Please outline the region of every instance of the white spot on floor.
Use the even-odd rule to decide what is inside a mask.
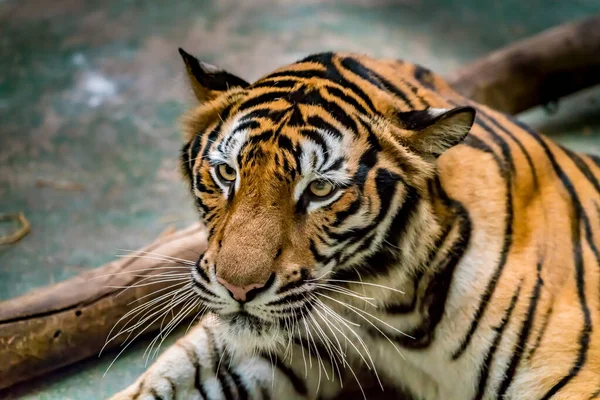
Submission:
[[[87,95],[87,105],[92,108],[98,107],[110,98],[116,95],[117,91],[117,84],[103,75],[96,72],[89,72],[85,73],[81,82],[81,88]]]

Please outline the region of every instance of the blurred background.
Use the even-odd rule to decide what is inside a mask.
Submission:
[[[60,281],[112,260],[120,249],[136,249],[150,242],[169,226],[184,227],[195,221],[195,212],[178,172],[178,153],[181,143],[176,119],[194,102],[185,84],[182,64],[176,49],[180,46],[205,61],[226,69],[250,81],[282,65],[318,51],[341,50],[368,53],[375,56],[402,58],[424,65],[443,75],[493,50],[553,26],[600,12],[599,0],[394,0],[299,1],[289,0],[192,0],[176,1],[88,0],[0,0],[0,212],[23,212],[31,223],[31,233],[14,245],[0,247],[0,301],[22,294],[33,288]],[[103,399],[134,380],[143,369],[144,340],[123,355],[102,377],[116,353],[76,365],[10,390],[3,398],[46,399]],[[518,116],[573,149],[600,154],[600,89],[593,88],[561,101],[557,110],[537,109]],[[15,228],[9,223],[1,224],[0,235]]]

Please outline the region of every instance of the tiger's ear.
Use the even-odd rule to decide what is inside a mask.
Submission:
[[[217,97],[222,93],[230,89],[237,87],[245,88],[250,84],[242,79],[212,65],[200,61],[179,47],[179,52],[185,64],[187,73],[191,86],[196,97],[201,104]]]
[[[402,135],[402,142],[414,150],[422,154],[432,155],[437,158],[447,150],[462,142],[469,132],[475,120],[476,110],[471,107],[459,107],[451,109],[431,108],[424,110],[404,112],[398,113],[397,116],[402,127],[408,131]]]

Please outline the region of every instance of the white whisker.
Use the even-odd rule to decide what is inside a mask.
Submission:
[[[155,291],[140,297],[128,303],[127,305],[131,305],[142,300],[146,298],[157,294],[158,293],[174,288],[181,285],[181,283],[175,283],[175,284],[165,287],[161,289],[158,289]]]
[[[104,348],[108,343],[116,338],[116,336],[111,338],[111,335],[115,328],[125,319],[132,314],[132,319],[137,315],[147,309],[152,309],[161,304],[159,303],[167,298],[173,294],[170,292],[162,295],[156,298],[139,305],[134,308],[121,317],[114,325],[109,332],[105,344],[100,352],[100,356]],[[126,322],[124,326],[119,333],[124,329],[131,320]],[[191,284],[187,285],[191,288]]]
[[[138,255],[133,254],[129,255],[115,255],[119,258],[138,259],[145,259],[152,260],[161,261],[167,264],[186,265],[192,267],[196,265],[193,261],[175,258],[171,258],[166,256],[144,255],[145,254]]]
[[[393,291],[398,293],[405,294],[403,291],[393,288],[379,284],[367,282],[361,282],[348,280],[328,279],[327,282],[334,282],[347,283],[360,285],[371,286],[380,288]],[[309,281],[315,281],[315,279],[311,280]]]
[[[331,297],[318,293],[318,295],[323,296],[343,306],[352,311],[367,322],[381,334],[393,347],[404,360],[404,357],[401,352],[397,346],[382,330],[360,313],[361,312],[366,314],[401,334],[411,338],[413,338],[409,335],[408,335],[392,326],[376,317],[364,311],[352,306],[331,298]]]
[[[121,272],[100,275],[93,277],[89,279],[90,281],[102,278],[123,275],[133,274],[133,273],[149,271],[155,271],[163,269],[173,269],[189,271],[191,267],[185,266],[166,266],[160,265],[162,266],[155,266],[157,267],[139,269]],[[133,275],[136,276],[141,276],[145,277],[150,275],[144,274],[146,275]]]
[[[124,351],[141,335],[151,326],[162,317],[162,313],[154,320],[148,324],[147,324],[145,328],[140,331],[134,338],[130,340],[126,339],[126,343],[127,343],[124,347],[117,355],[110,364],[105,372],[103,376],[107,376],[106,375],[112,366],[117,360]]]

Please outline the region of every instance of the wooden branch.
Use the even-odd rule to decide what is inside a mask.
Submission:
[[[142,301],[148,301],[156,297],[155,291],[170,284],[160,283],[125,290],[114,288],[133,285],[148,276],[164,273],[168,264],[157,259],[126,257],[58,284],[33,291],[28,294],[0,303],[0,389],[34,377],[91,356],[97,356],[107,338],[109,331],[126,312],[135,306],[134,302],[147,295]],[[197,224],[186,229],[159,237],[155,242],[142,250],[195,261],[206,246],[206,233],[203,227]],[[110,344],[109,348],[119,345],[125,337],[121,337]],[[147,332],[155,331],[160,323],[156,323]]]
[[[480,59],[460,69],[447,78],[456,90],[467,97],[501,111],[511,114],[515,114],[535,106],[555,102],[560,98],[585,88],[600,84],[600,15],[588,19],[559,26],[532,37],[517,42]]]

